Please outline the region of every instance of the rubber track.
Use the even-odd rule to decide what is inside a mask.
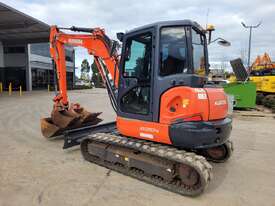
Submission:
[[[187,152],[183,150],[179,150],[173,147],[143,140],[134,139],[112,134],[104,133],[96,133],[98,134],[89,135],[81,144],[81,151],[83,156],[85,160],[98,164],[105,167],[135,178],[173,192],[181,194],[181,195],[194,196],[201,194],[207,187],[213,176],[212,173],[212,167],[207,161],[204,157],[191,152]],[[191,166],[197,171],[200,176],[200,183],[192,187],[181,184],[177,181],[171,182],[166,181],[159,178],[154,178],[146,176],[137,170],[138,171],[133,171],[126,169],[120,167],[94,158],[89,154],[88,149],[88,145],[90,141],[94,141],[128,148],[155,156],[161,157],[174,162]]]

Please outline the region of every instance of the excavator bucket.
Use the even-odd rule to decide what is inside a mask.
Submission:
[[[89,112],[82,107],[76,108],[70,107],[68,110],[60,111],[53,109],[52,113],[50,118],[42,118],[41,121],[41,127],[42,135],[47,138],[51,138],[57,136],[62,135],[64,131],[71,129],[79,128],[91,125],[95,125],[102,121],[102,119],[98,118],[98,117],[101,113],[102,112],[94,113]]]
[[[63,129],[64,128],[66,128],[74,124],[80,119],[80,115],[75,112],[74,112],[71,110],[57,111],[59,110],[53,110],[51,114],[52,122],[57,126]]]
[[[43,136],[47,138],[48,138],[60,135],[62,134],[61,128],[60,128],[53,124],[52,119],[50,118],[42,118],[40,122],[41,126],[41,131]]]
[[[74,113],[75,111],[79,116],[80,114],[80,119],[81,123],[93,122],[102,112],[94,113],[89,112],[82,107],[78,109],[74,109]]]

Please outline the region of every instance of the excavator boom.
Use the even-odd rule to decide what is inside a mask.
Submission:
[[[50,54],[56,67],[57,79],[58,79],[59,93],[54,98],[54,106],[50,118],[45,118],[41,119],[41,127],[43,135],[48,138],[61,134],[68,129],[77,128],[89,125],[94,125],[100,122],[102,120],[97,118],[100,113],[91,113],[82,108],[79,103],[69,104],[67,89],[66,69],[65,52],[65,45],[70,46],[87,48],[89,54],[94,56],[94,59],[101,76],[107,88],[114,106],[116,106],[114,91],[118,85],[118,78],[116,78],[119,74],[117,70],[118,64],[118,56],[116,50],[117,43],[109,39],[105,34],[104,30],[100,28],[81,28],[77,27],[65,28],[59,28],[56,26],[52,26],[50,34]],[[59,30],[64,29],[81,32],[87,32],[90,34],[67,34]]]

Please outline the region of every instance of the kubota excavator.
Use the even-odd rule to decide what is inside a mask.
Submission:
[[[64,148],[80,144],[81,151],[84,158],[89,161],[138,179],[180,194],[193,196],[202,193],[212,178],[212,167],[206,159],[216,162],[224,162],[229,158],[233,150],[232,143],[229,139],[232,128],[231,124],[232,120],[228,116],[228,100],[222,88],[215,88],[207,83],[206,75],[209,69],[206,32],[211,36],[211,30],[206,30],[194,21],[186,20],[154,23],[131,30],[126,33],[118,33],[117,38],[122,44],[121,56],[117,55],[118,42],[108,38],[102,28],[80,28],[76,27],[66,28],[51,27],[50,42],[50,53],[56,65],[60,93],[54,99],[54,107],[51,118],[41,119],[41,126],[43,135],[50,138],[69,128],[81,127],[68,132],[73,135],[66,138]],[[89,113],[77,104],[69,105],[66,86],[66,73],[64,45],[79,46],[86,48],[89,54],[94,56],[94,60],[105,84],[113,107],[117,115],[115,122],[96,125],[101,120],[97,118],[100,113]],[[88,34],[68,34],[60,31],[66,29],[78,32],[85,32]],[[85,135],[82,134],[88,128],[89,132]],[[85,124],[92,125],[84,128]]]

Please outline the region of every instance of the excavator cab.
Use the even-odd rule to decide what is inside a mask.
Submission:
[[[140,28],[130,31],[123,35],[119,32],[119,37],[123,44],[120,66],[120,71],[118,95],[119,112],[118,115],[123,117],[158,122],[160,117],[160,103],[158,100],[163,93],[171,88],[181,86],[189,86],[199,88],[203,87],[206,80],[205,76],[208,71],[208,67],[207,48],[205,32],[199,25],[194,22],[188,21],[162,22]]]
[[[207,148],[222,145],[226,142],[229,137],[231,130],[231,119],[227,117],[227,113],[228,105],[227,98],[222,89],[216,88],[207,88],[206,84],[209,67],[208,59],[206,31],[194,21],[184,20],[185,21],[160,22],[134,29],[124,34],[119,33],[119,38],[123,44],[121,59],[119,67],[119,78],[117,104],[118,104],[116,125],[120,133],[124,135],[141,139],[151,140],[167,144],[172,144],[178,147],[190,149]],[[223,146],[220,152],[221,156],[226,156]],[[196,129],[191,132],[191,128]]]

